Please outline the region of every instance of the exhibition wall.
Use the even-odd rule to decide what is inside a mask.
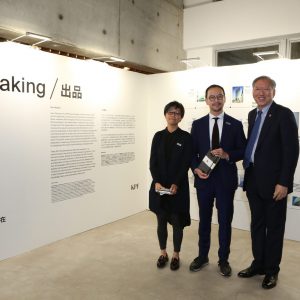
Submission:
[[[28,46],[8,42],[0,44],[0,108],[1,112],[0,125],[1,146],[0,217],[0,260],[49,243],[131,215],[146,210],[146,184],[145,173],[147,168],[146,131],[146,122],[145,75],[124,71],[98,62],[79,60],[43,52]]]
[[[257,75],[266,74],[277,80],[276,102],[288,106],[294,111],[298,122],[300,89],[297,80],[300,71],[300,61],[277,60],[248,65],[217,68],[209,67],[179,72],[151,75],[144,75],[110,67],[100,62],[79,60],[43,52],[28,46],[8,42],[0,44],[1,63],[0,76],[0,106],[1,110],[0,127],[1,144],[0,219],[0,233],[1,239],[0,260],[143,211],[148,208],[148,191],[151,179],[148,164],[152,137],[156,131],[165,128],[166,124],[163,112],[164,106],[174,99],[184,104],[187,113],[179,126],[190,132],[192,121],[208,113],[204,98],[205,88],[213,83],[221,84],[225,89],[227,98],[225,108],[226,112],[242,121],[247,132],[247,113],[255,106],[251,94],[251,82]],[[300,170],[298,166],[295,178],[295,192],[289,196],[286,232],[286,238],[300,241],[299,225],[300,209]],[[244,193],[239,186],[235,198],[234,227],[248,230],[250,222],[249,207]],[[198,221],[198,208],[192,173],[190,173],[191,217]],[[238,163],[240,185],[243,180],[242,165]]]

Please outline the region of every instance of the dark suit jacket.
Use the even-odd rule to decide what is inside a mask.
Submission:
[[[242,159],[245,151],[246,140],[243,128],[242,123],[236,119],[224,113],[224,119],[220,143],[220,147],[229,154],[229,161],[221,159],[218,164],[206,180],[201,179],[197,176],[195,176],[194,186],[197,188],[205,188],[207,184],[217,176],[218,178],[218,184],[220,184],[224,190],[234,190],[238,187],[238,182],[236,162]],[[193,149],[192,170],[198,167],[200,163],[210,148],[209,123],[209,115],[207,115],[193,122],[191,132],[193,144]]]
[[[167,129],[158,132],[154,135],[151,148],[150,167],[150,171],[153,179],[149,193],[149,206],[150,210],[156,213],[159,213],[161,206],[161,201],[169,197],[172,212],[181,213],[187,213],[189,216],[190,201],[188,175],[188,171],[190,166],[191,156],[191,137],[189,133],[178,128],[176,131],[175,142],[171,151],[168,166],[166,163],[166,155],[164,146]],[[155,192],[155,183],[159,183],[168,189],[172,184],[176,184],[178,188],[177,194],[170,196],[161,196]]]
[[[256,150],[254,156],[254,169],[256,181],[256,187],[262,196],[268,198],[272,198],[276,184],[279,184],[288,187],[288,193],[292,192],[293,188],[293,182],[294,174],[298,159],[299,151],[298,130],[294,115],[291,110],[283,106],[277,104],[273,102],[269,109],[268,113],[263,124],[257,144]],[[248,137],[250,136],[256,117],[256,109],[249,112],[248,119],[249,124],[248,131]],[[245,191],[249,187],[248,180],[248,169],[245,170],[244,189]]]

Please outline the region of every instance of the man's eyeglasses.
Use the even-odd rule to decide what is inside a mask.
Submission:
[[[173,111],[169,111],[166,113],[170,116],[174,115],[172,116],[177,117],[181,116],[181,113],[179,112]]]
[[[212,102],[217,100],[218,101],[220,101],[224,99],[224,95],[223,94],[219,94],[217,95],[211,95],[207,98]]]

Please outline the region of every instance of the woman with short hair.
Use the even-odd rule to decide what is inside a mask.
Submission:
[[[164,115],[168,126],[163,130],[156,132],[152,141],[150,161],[150,169],[153,180],[149,192],[149,209],[156,214],[158,223],[157,232],[161,253],[157,262],[157,268],[164,268],[169,260],[167,252],[167,238],[168,236],[167,223],[171,224],[173,228],[173,243],[174,249],[170,266],[171,270],[177,270],[180,266],[180,260],[179,255],[181,248],[184,227],[189,226],[191,222],[189,213],[190,205],[188,171],[190,164],[192,148],[191,137],[189,133],[179,128],[178,125],[184,116],[184,108],[182,104],[174,100],[166,105],[164,111]]]

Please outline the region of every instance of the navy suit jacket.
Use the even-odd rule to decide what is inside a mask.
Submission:
[[[263,197],[272,198],[275,189],[275,185],[278,184],[288,187],[288,193],[292,192],[293,188],[293,181],[295,169],[298,161],[299,149],[298,134],[298,130],[294,115],[291,110],[283,106],[277,104],[273,102],[269,109],[268,113],[263,124],[259,137],[254,157],[254,169],[256,181],[255,182],[255,187]],[[248,137],[250,136],[256,117],[256,109],[249,112],[248,119],[249,124],[248,131]],[[248,181],[248,171],[246,168],[244,183],[244,190],[248,190],[249,186]]]
[[[220,141],[220,147],[229,154],[229,161],[221,159],[218,164],[207,179],[204,180],[195,175],[194,187],[201,189],[201,188],[205,188],[208,183],[216,178],[218,183],[225,190],[234,191],[238,185],[237,169],[236,162],[243,159],[246,144],[246,140],[242,124],[240,121],[226,114],[224,114],[222,133]],[[199,166],[200,163],[210,148],[209,123],[209,115],[207,115],[193,122],[191,131],[193,147],[192,171]]]

